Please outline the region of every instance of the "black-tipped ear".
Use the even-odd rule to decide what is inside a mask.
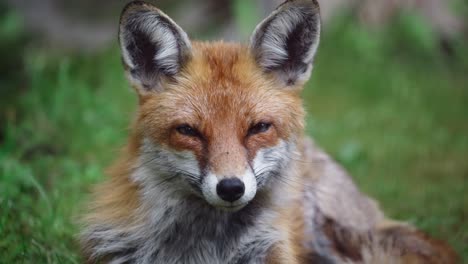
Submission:
[[[147,92],[152,90],[159,91],[163,89],[163,81],[176,75],[190,57],[191,53],[191,45],[187,34],[165,14],[151,4],[139,1],[135,1],[128,4],[124,9],[120,19],[119,38],[122,55],[128,77],[133,85],[142,92]]]
[[[319,6],[317,0],[288,0],[277,8],[274,12],[257,26],[251,38],[251,50],[258,64],[267,72],[271,73],[287,86],[301,85],[309,79],[312,69],[313,60],[319,43],[320,33],[320,17]]]

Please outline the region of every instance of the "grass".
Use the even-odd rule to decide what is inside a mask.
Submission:
[[[377,199],[389,216],[410,222],[433,235],[449,242],[467,262],[468,260],[468,198],[467,191],[468,163],[468,79],[467,54],[461,43],[455,42],[455,52],[450,59],[439,52],[433,34],[425,28],[417,18],[402,17],[386,31],[371,33],[346,18],[326,28],[312,80],[304,92],[305,104],[308,110],[308,133],[348,169],[362,189]],[[24,35],[15,17],[0,16],[1,56],[8,55],[8,60],[2,63],[2,71],[13,65],[19,69],[1,77],[0,137],[0,260],[4,263],[80,263],[76,237],[78,227],[75,220],[86,199],[91,185],[103,179],[103,169],[114,159],[118,149],[125,141],[128,126],[135,108],[136,99],[123,77],[118,50],[114,47],[94,55],[58,54],[42,49],[24,48]]]

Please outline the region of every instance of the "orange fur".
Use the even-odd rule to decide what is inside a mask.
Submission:
[[[223,173],[223,171],[236,172],[245,168],[247,161],[253,159],[258,149],[276,145],[279,139],[287,139],[291,135],[303,130],[303,119],[304,113],[299,96],[297,91],[280,89],[276,83],[271,81],[256,65],[247,48],[237,44],[217,42],[215,43],[194,43],[194,53],[191,60],[180,75],[172,82],[168,84],[165,91],[159,94],[147,94],[142,96],[138,120],[139,128],[151,134],[155,142],[176,150],[190,150],[194,152],[201,163],[211,163],[215,172]],[[260,121],[273,123],[273,128],[267,133],[246,138],[246,132],[251,125]],[[204,140],[191,137],[185,137],[175,133],[174,128],[182,124],[188,124],[197,128],[202,134]],[[208,145],[208,157],[203,151],[203,144]],[[244,152],[244,146],[248,149],[247,157]],[[234,113],[232,109],[239,110]]]
[[[125,229],[137,225],[141,218],[137,210],[140,204],[136,185],[128,179],[129,173],[138,156],[138,149],[144,132],[149,134],[154,141],[168,148],[194,151],[200,163],[209,163],[219,175],[228,172],[241,172],[259,149],[277,144],[279,139],[288,139],[292,133],[302,135],[304,113],[298,91],[293,89],[278,89],[277,84],[259,70],[246,48],[239,45],[220,42],[215,43],[194,43],[194,56],[179,78],[167,84],[167,90],[158,94],[140,94],[140,106],[137,119],[127,147],[122,158],[109,170],[110,180],[98,187],[95,192],[96,197],[87,221],[115,224]],[[280,215],[276,222],[277,228],[283,232],[286,239],[272,249],[267,259],[267,263],[311,263],[313,252],[306,251],[302,242],[309,239],[304,232],[304,221],[300,192],[307,181],[303,177],[287,191],[295,197],[293,206],[279,209]],[[434,251],[449,253],[438,255],[421,254],[417,249],[400,254],[402,263],[455,263],[456,256],[451,249],[419,232],[411,232],[405,231],[400,234],[421,241],[427,241]],[[349,259],[355,261],[362,259],[361,245],[352,240],[345,240],[347,244],[335,244],[341,246],[335,250]],[[203,124],[198,129],[203,132],[204,140],[183,137],[174,133],[174,127],[184,123],[194,125]],[[273,122],[274,129],[264,134],[250,138],[246,138],[245,132],[251,124],[260,121]],[[324,231],[333,241],[344,242],[335,236],[334,226],[330,224],[324,227]],[[209,144],[209,153],[204,153],[203,144]],[[301,170],[312,169],[302,164]],[[235,113],[231,109],[239,109]]]
[[[110,177],[110,179],[102,184],[97,186],[94,191],[94,198],[91,204],[91,214],[87,216],[87,221],[97,222],[112,223],[124,226],[131,223],[137,215],[135,213],[140,203],[139,202],[137,186],[133,183],[131,181],[128,176],[137,156],[138,143],[131,138],[127,147],[123,151],[123,156],[106,172]]]
[[[273,264],[319,263],[324,259],[341,259],[348,263],[451,263],[457,262],[455,253],[447,246],[406,225],[385,220],[382,213],[375,202],[359,192],[347,174],[330,158],[304,136],[304,118],[305,114],[300,96],[301,85],[287,86],[281,78],[261,68],[254,57],[251,48],[238,44],[219,42],[208,43],[192,42],[190,58],[175,76],[164,76],[157,82],[150,78],[144,79],[162,86],[157,92],[145,90],[137,82],[133,84],[139,98],[139,108],[128,144],[122,156],[108,172],[110,179],[96,188],[89,214],[85,220],[88,225],[95,225],[100,236],[107,236],[100,228],[108,228],[116,233],[115,237],[95,238],[92,230],[84,245],[84,253],[89,257],[95,241],[100,239],[113,244],[116,236],[118,240],[140,227],[138,235],[145,236],[149,215],[161,217],[144,207],[156,201],[158,196],[151,196],[144,206],[139,184],[131,176],[140,164],[145,140],[178,155],[193,153],[201,170],[206,168],[221,178],[243,175],[260,151],[278,146],[280,142],[292,142],[296,148],[286,153],[299,156],[288,157],[287,173],[292,179],[280,178],[282,189],[273,194],[281,197],[271,197],[273,192],[255,189],[251,193],[255,198],[255,209],[270,209],[268,216],[261,220],[271,226],[272,234],[280,237],[281,241],[273,240],[267,252],[266,263]],[[156,8],[144,3],[137,2],[124,12],[151,11],[167,24],[169,20]],[[301,10],[318,12],[318,2],[307,0],[286,1],[280,8],[286,8],[290,4],[301,6]],[[260,122],[272,124],[267,131],[249,134],[249,129]],[[196,137],[177,132],[179,127],[186,124],[200,133]],[[199,197],[190,192],[188,201],[182,200],[186,205]],[[107,252],[104,245],[104,260],[111,259],[114,251]],[[223,216],[218,208],[211,208],[216,217]],[[303,31],[305,37],[319,33],[313,31]],[[199,211],[206,215],[207,202]],[[288,84],[296,82],[291,76],[287,76]],[[311,246],[317,240],[327,245]],[[126,65],[127,75],[131,78],[130,68]],[[171,214],[174,208],[169,209],[163,213]],[[161,219],[151,219],[153,225],[157,222]],[[160,210],[163,199],[160,205],[152,210]],[[175,48],[169,45],[167,53]],[[309,209],[307,202],[314,203]],[[171,27],[173,34],[177,27]],[[132,63],[127,55],[126,61]],[[128,18],[124,15],[122,21]]]

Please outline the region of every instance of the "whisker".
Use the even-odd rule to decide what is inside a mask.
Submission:
[[[154,186],[154,187],[158,187],[163,184],[173,180],[177,178],[178,177],[177,173],[176,175],[174,175],[170,177],[164,179],[159,182],[155,185]]]
[[[279,181],[295,189],[300,191],[301,190],[300,187],[305,185],[302,185],[298,186],[296,182],[288,181],[288,179],[280,176],[279,174],[273,173],[274,174],[270,175]]]
[[[269,177],[264,177],[265,175],[270,174],[270,176],[292,187],[303,186],[307,188],[311,188],[316,189],[315,186],[291,178],[285,177],[280,173],[275,171],[269,171],[268,169],[273,167],[277,167],[272,165],[273,166],[267,166],[263,168],[261,173],[254,174],[257,179],[260,179],[259,184],[263,184],[267,179]]]
[[[275,163],[274,165],[270,165],[264,166],[264,167],[257,171],[253,170],[254,175],[260,175],[264,172],[273,168],[276,168],[277,166]]]
[[[295,158],[290,156],[284,155],[283,157],[288,159],[294,161],[306,164],[318,164],[327,162],[329,161],[319,160],[305,160],[301,158]],[[298,154],[297,156],[299,156]]]
[[[181,173],[195,177],[200,177],[200,175],[196,174],[174,166],[164,163],[159,163],[155,164],[155,167],[162,168],[167,170],[167,172],[172,172],[176,173],[181,172]],[[139,164],[139,166],[134,167],[134,169],[138,169],[147,165],[153,162],[159,158],[157,157],[156,157]]]

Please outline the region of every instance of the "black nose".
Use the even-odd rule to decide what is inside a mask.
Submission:
[[[216,189],[217,193],[221,199],[222,199],[229,202],[233,202],[239,199],[244,194],[245,188],[244,184],[240,179],[236,178],[228,178],[220,181],[217,185]]]

